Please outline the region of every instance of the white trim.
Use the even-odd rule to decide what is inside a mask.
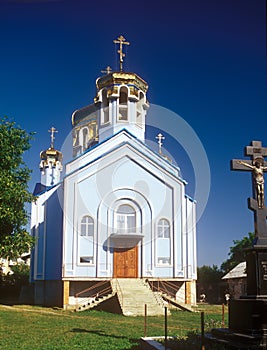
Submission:
[[[155,247],[155,266],[158,267],[173,267],[173,225],[171,224],[171,220],[166,217],[159,217],[155,223],[155,243],[154,241]],[[158,261],[158,257],[159,259],[157,248],[158,240],[168,240],[170,245],[169,257],[161,257],[165,259],[168,258],[170,259],[170,263],[159,263]],[[169,226],[169,238],[162,237],[158,237],[158,228],[159,222],[162,220],[164,220],[168,222]]]
[[[76,260],[77,266],[83,267],[84,266],[96,266],[96,219],[89,213],[85,213],[81,215],[77,221],[77,237],[76,235],[77,243],[77,255]],[[91,218],[93,221],[93,238],[92,242],[93,246],[93,254],[92,259],[93,257],[93,263],[81,262],[80,260],[82,256],[81,257],[80,250],[80,237],[85,237],[81,235],[81,222],[83,218],[85,218],[86,217]],[[87,236],[90,237],[92,236]]]

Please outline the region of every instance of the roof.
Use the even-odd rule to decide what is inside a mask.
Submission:
[[[241,278],[245,278],[247,277],[246,270],[246,262],[241,262],[230,271],[224,276],[223,275],[222,279],[228,279]]]
[[[143,142],[133,135],[126,129],[122,129],[115,134],[111,136],[99,143],[98,143],[67,163],[65,178],[74,172],[93,162],[102,158],[116,150],[127,145],[141,154],[144,155],[150,159],[156,164],[159,165],[186,185],[187,183],[184,179],[180,177],[180,168],[166,160],[163,156],[153,150],[149,147]],[[89,154],[91,155],[91,159],[89,162],[87,156]],[[76,166],[78,160],[79,167]],[[103,151],[103,147],[105,147],[105,151]]]

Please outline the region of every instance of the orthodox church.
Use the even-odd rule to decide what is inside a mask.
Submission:
[[[37,199],[32,205],[31,220],[31,228],[35,241],[31,261],[31,280],[34,286],[35,304],[68,308],[76,307],[79,300],[92,299],[94,295],[107,294],[102,290],[110,289],[112,295],[119,294],[118,287],[121,281],[141,281],[153,292],[173,289],[175,298],[182,304],[194,305],[196,301],[196,203],[185,194],[186,181],[181,177],[179,168],[160,152],[155,152],[146,145],[146,115],[149,105],[147,98],[148,85],[139,75],[123,70],[123,45],[128,44],[121,35],[115,43],[119,44],[120,70],[112,72],[109,66],[104,75],[96,80],[97,93],[92,104],[77,110],[72,115],[72,139],[73,159],[63,166],[63,154],[54,148],[55,128],[51,128],[51,146],[40,153],[41,182],[36,185],[35,192]],[[123,293],[122,283],[119,292]],[[161,134],[158,140],[161,146]]]

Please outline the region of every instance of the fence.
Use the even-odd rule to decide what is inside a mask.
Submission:
[[[154,338],[160,343],[165,346],[165,349],[198,349],[205,350],[205,339],[204,334],[208,332],[213,328],[224,328],[227,323],[226,320],[227,310],[225,305],[223,304],[219,310],[218,305],[216,311],[212,311],[212,306],[206,306],[207,312],[202,311],[194,313],[192,313],[177,311],[177,315],[182,316],[181,320],[174,325],[173,319],[170,319],[170,325],[168,325],[167,307],[165,307],[165,313],[164,326],[162,323],[162,332],[164,329],[164,336]],[[147,304],[144,307],[144,338],[150,333],[149,328],[154,328],[153,319],[147,318]]]

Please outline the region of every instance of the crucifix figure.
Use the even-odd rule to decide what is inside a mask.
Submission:
[[[51,133],[51,144],[50,148],[53,149],[54,149],[54,142],[55,138],[54,134],[58,132],[56,129],[57,128],[51,127],[51,129],[47,131],[50,133]]]
[[[120,49],[117,51],[120,55],[120,71],[124,70],[123,69],[123,65],[122,67],[123,61],[123,57],[125,57],[125,52],[124,54],[122,50],[123,48],[122,44],[123,45],[130,45],[130,43],[124,40],[127,40],[121,35],[116,39],[118,40],[114,40],[112,41],[116,44],[119,44],[120,45]]]
[[[263,158],[256,158],[252,165],[243,161],[238,161],[238,163],[243,165],[253,170],[252,171],[254,185],[254,189],[259,208],[263,208],[264,206],[264,177],[263,173],[267,170],[267,167],[263,166],[264,162]]]
[[[261,240],[261,237],[265,241],[267,238],[267,227],[266,222],[267,212],[267,208],[264,203],[264,172],[267,171],[267,163],[264,159],[267,155],[267,148],[262,146],[261,141],[252,141],[250,146],[245,147],[245,155],[250,156],[251,160],[235,160],[235,159],[231,161],[231,170],[251,171],[252,177],[252,186],[253,198],[248,199],[248,208],[254,211],[254,217],[255,233],[257,238]]]
[[[160,132],[156,137],[156,138],[158,141],[159,149],[159,153],[162,154],[162,144],[163,146],[162,140],[166,139],[165,138]]]
[[[104,73],[108,75],[109,74],[112,72],[112,68],[109,66],[107,66],[105,70],[101,70],[101,73]]]

